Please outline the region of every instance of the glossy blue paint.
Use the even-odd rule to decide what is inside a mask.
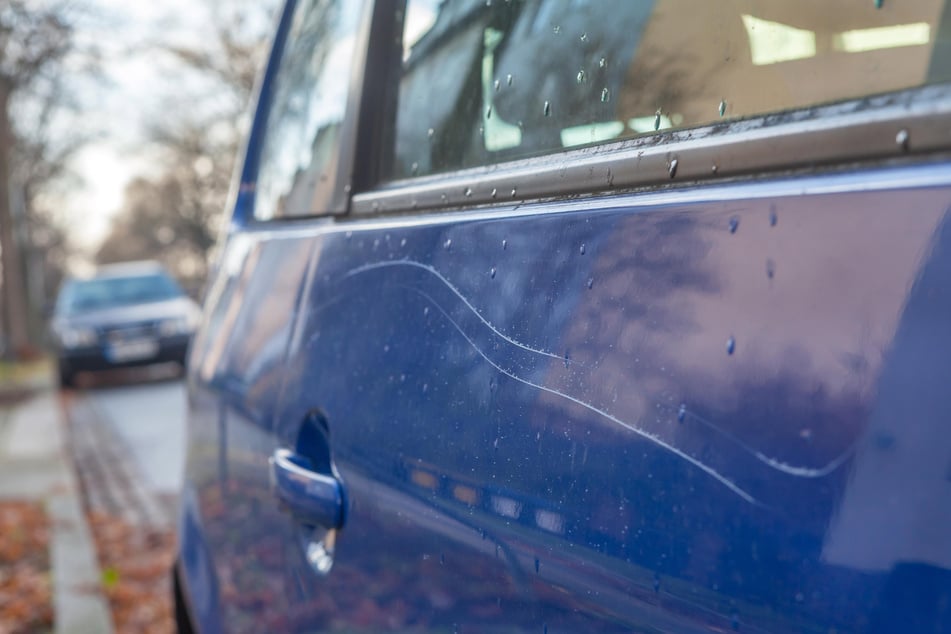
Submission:
[[[358,222],[275,224],[231,236],[192,360],[189,482],[196,503],[186,505],[182,543],[187,562],[209,560],[212,578],[188,572],[188,588],[204,631],[294,631],[422,629],[449,631],[929,631],[951,626],[951,537],[948,533],[951,456],[945,383],[951,372],[951,252],[949,164],[939,164],[670,192],[647,198],[634,194],[486,210],[475,214],[422,215]],[[326,536],[281,511],[268,484],[268,456],[301,444],[301,429],[315,410],[326,420],[333,463],[349,499],[347,520],[336,536],[331,573],[318,576],[307,561],[302,543]]]

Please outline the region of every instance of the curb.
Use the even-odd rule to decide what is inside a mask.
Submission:
[[[65,422],[55,391],[46,388],[10,411],[0,452],[0,498],[10,498],[43,500],[49,518],[51,531],[50,551],[55,632],[83,634],[108,634],[114,631],[107,602],[100,590],[101,576],[91,534],[82,507],[77,479],[67,450]]]

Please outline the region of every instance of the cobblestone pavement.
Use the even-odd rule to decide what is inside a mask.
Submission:
[[[169,529],[173,525],[177,501],[175,495],[155,493],[147,486],[131,450],[114,430],[90,397],[82,392],[70,392],[63,395],[69,433],[68,445],[73,457],[88,510],[118,516],[135,525]]]

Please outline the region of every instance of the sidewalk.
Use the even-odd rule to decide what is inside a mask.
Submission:
[[[43,502],[49,518],[51,528],[50,557],[52,572],[54,623],[56,632],[83,634],[111,633],[113,629],[106,600],[100,591],[101,576],[90,533],[82,507],[80,492],[69,456],[58,393],[52,386],[48,376],[30,378],[26,385],[33,395],[10,408],[0,408],[0,500],[33,500]]]

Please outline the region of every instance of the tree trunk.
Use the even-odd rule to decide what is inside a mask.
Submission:
[[[27,351],[30,346],[27,323],[27,306],[18,247],[11,209],[10,182],[10,158],[13,140],[9,109],[10,93],[9,87],[0,82],[0,260],[2,264],[3,303],[5,334],[9,349],[17,356]]]

